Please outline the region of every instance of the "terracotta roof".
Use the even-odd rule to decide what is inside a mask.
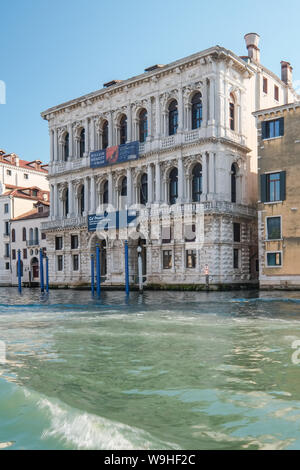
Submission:
[[[1,195],[3,196],[8,196],[37,201],[45,202],[49,202],[50,196],[50,192],[45,190],[41,190],[41,189],[35,186],[31,187],[20,187],[12,185],[7,185],[5,187],[10,188]],[[38,191],[38,195],[36,196],[30,194],[26,194],[25,190],[26,191],[31,191],[34,190]],[[48,201],[44,201],[44,195],[48,195],[47,196]]]
[[[47,165],[43,165],[41,161],[39,160],[35,160],[31,162],[25,160],[19,159],[19,157],[15,154],[6,154],[4,150],[0,150],[0,163],[3,163],[17,167],[40,172],[44,174],[48,174],[48,170],[44,168],[49,166]]]
[[[41,212],[38,211],[38,208],[35,208],[17,217],[11,219],[11,221],[25,220],[30,219],[45,218],[49,216],[49,211]]]

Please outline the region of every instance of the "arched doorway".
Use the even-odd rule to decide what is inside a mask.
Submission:
[[[40,278],[39,277],[39,262],[37,258],[35,256],[31,261],[31,271],[32,275],[31,276],[32,280]]]
[[[107,247],[106,240],[104,239],[100,239],[96,236],[97,237],[94,237],[91,243],[91,249],[90,253],[94,255],[95,265],[95,270],[96,268],[96,245],[99,244],[100,250],[100,261],[101,277],[106,277],[107,275]]]

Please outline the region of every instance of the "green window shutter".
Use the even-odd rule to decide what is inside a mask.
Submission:
[[[261,190],[261,202],[267,202],[267,175],[264,174],[260,176]]]
[[[266,123],[267,125],[266,121],[263,121],[261,124],[261,126],[262,140],[266,139]]]
[[[283,117],[279,119],[280,123],[280,136],[283,136],[284,134],[284,117]]]
[[[282,171],[280,174],[280,197],[281,201],[284,201],[286,198],[286,171]]]

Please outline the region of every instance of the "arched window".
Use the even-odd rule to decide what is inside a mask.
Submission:
[[[123,177],[121,184],[121,196],[122,196],[126,197],[127,195],[127,177]]]
[[[235,129],[235,99],[233,94],[231,92],[230,96],[229,109],[229,125],[231,130],[234,131]]]
[[[22,240],[25,241],[26,241],[26,229],[27,228],[23,227],[22,232]]]
[[[64,148],[63,146],[64,152],[64,161],[67,161],[69,157],[69,134],[68,132],[65,136],[64,141]]]
[[[15,235],[15,229],[12,229],[11,236],[12,234],[12,242],[15,242],[15,238],[16,240]]]
[[[127,140],[127,117],[124,115],[123,115],[120,121],[120,144],[125,144]]]
[[[108,204],[109,200],[107,199],[109,199],[108,188],[108,181],[106,180],[103,186],[103,204]]]
[[[200,92],[199,92],[195,94],[194,95],[192,99],[192,129],[197,129],[201,127],[202,119],[202,96]]]
[[[168,112],[169,110],[169,134],[170,136],[173,135],[177,133],[178,123],[178,111],[177,102],[178,101],[174,100],[170,103],[169,107]]]
[[[85,189],[84,185],[82,185],[80,191],[80,196],[79,200],[80,204],[80,214],[82,215],[85,210],[84,204],[85,194]]]
[[[39,232],[38,228],[35,228],[34,231],[35,237],[34,239],[37,244],[38,244],[39,238]]]
[[[169,201],[171,205],[176,203],[176,201],[178,197],[178,170],[179,169],[175,168],[170,172],[169,181]]]
[[[102,149],[106,149],[108,146],[108,121],[106,121],[103,123],[102,130]]]
[[[194,166],[192,173],[192,198],[193,202],[200,202],[200,198],[202,193],[202,167],[199,163]]]
[[[141,143],[145,142],[148,134],[148,127],[147,110],[144,109],[140,111],[139,118],[139,139]]]
[[[232,164],[231,169],[231,202],[236,203],[236,191],[237,183],[236,185],[237,171],[236,164]]]
[[[33,230],[31,227],[29,233],[29,238],[32,243],[33,241]]]
[[[85,151],[85,129],[82,129],[80,135],[80,140],[79,144],[80,150],[79,148],[80,152],[80,158],[83,158]]]
[[[69,213],[69,192],[67,188],[65,192],[64,203],[64,216],[66,217]]]
[[[145,205],[147,204],[148,200],[148,178],[146,173],[144,173],[141,178],[140,191],[140,204]]]

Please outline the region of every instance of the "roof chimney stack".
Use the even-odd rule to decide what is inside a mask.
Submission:
[[[258,46],[259,46],[260,36],[256,33],[249,33],[244,36],[246,42],[246,46],[248,50],[248,57],[252,60],[259,63],[260,61],[260,50]]]
[[[292,86],[292,81],[293,75],[292,73],[293,69],[290,63],[285,61],[281,61],[281,80],[289,86]]]

